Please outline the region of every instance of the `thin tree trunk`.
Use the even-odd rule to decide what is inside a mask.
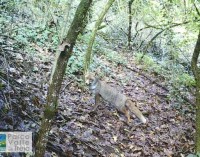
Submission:
[[[134,0],[130,0],[128,3],[129,13],[129,21],[128,34],[128,45],[129,51],[131,48],[131,38],[132,34],[131,36],[132,26],[132,7],[131,7]]]
[[[63,40],[64,35],[65,35],[67,30],[67,26],[69,15],[69,13],[71,8],[72,0],[69,0],[68,4],[67,5],[66,12],[64,18],[64,24],[62,25],[61,34],[60,33],[61,38],[59,39]]]
[[[196,131],[195,144],[195,148],[196,154],[200,155],[200,68],[198,66],[198,60],[200,52],[200,31],[199,29],[199,33],[195,48],[193,54],[191,63],[192,69],[196,82]]]
[[[73,48],[76,42],[76,40],[79,34],[84,28],[86,23],[85,20],[87,13],[92,2],[92,0],[82,0],[79,5],[77,9],[75,14],[74,19],[70,27],[66,38],[59,47],[59,51],[57,61],[56,61],[50,82],[50,85],[48,90],[47,99],[47,103],[45,106],[44,113],[41,124],[41,128],[40,128],[36,143],[36,151],[35,156],[38,157],[43,157],[45,153],[45,150],[48,139],[48,134],[50,130],[55,114],[57,110],[59,95],[63,79],[68,61],[69,58],[71,57]]]
[[[94,28],[92,32],[92,34],[90,38],[87,50],[85,57],[84,70],[85,75],[86,73],[86,72],[90,63],[91,57],[92,48],[95,38],[95,37],[100,25],[101,24],[104,17],[107,12],[115,0],[109,0],[102,11],[95,24]]]

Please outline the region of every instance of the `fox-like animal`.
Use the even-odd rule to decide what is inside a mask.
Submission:
[[[102,81],[101,81],[97,78],[95,78],[91,85],[89,87],[92,92],[95,93],[95,109],[97,108],[99,101],[100,96],[107,101],[117,108],[117,110],[123,113],[124,113],[127,118],[127,122],[130,123],[131,121],[130,116],[130,112],[134,113],[143,123],[146,123],[146,119],[145,118],[139,109],[135,106],[136,104],[136,102],[131,101],[130,98],[129,98],[122,94],[117,91],[116,90],[116,89],[110,86],[106,83]]]

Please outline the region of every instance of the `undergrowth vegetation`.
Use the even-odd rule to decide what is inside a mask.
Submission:
[[[195,81],[193,76],[186,70],[185,70],[183,66],[173,61],[168,60],[161,62],[159,62],[154,59],[151,56],[145,55],[144,58],[142,53],[137,53],[136,56],[136,62],[138,65],[142,65],[142,69],[149,71],[150,73],[154,73],[161,76],[165,78],[167,82],[171,83],[174,86],[178,88],[179,87],[194,87],[195,85]]]
[[[161,4],[148,2],[147,4],[140,2],[135,2],[134,7],[135,11],[132,16],[134,16],[133,24],[135,27],[133,30],[132,46],[132,50],[128,50],[125,30],[128,22],[125,18],[127,14],[124,3],[120,1],[118,5],[120,9],[115,5],[109,12],[106,18],[106,20],[112,21],[107,25],[106,21],[101,25],[104,26],[100,29],[93,48],[93,54],[99,56],[104,55],[107,59],[111,61],[116,65],[120,64],[127,65],[127,58],[126,53],[132,54],[136,64],[140,66],[143,70],[164,78],[166,84],[172,93],[172,96],[181,89],[185,92],[187,87],[195,87],[195,82],[193,77],[191,74],[190,62],[188,61],[191,56],[190,55],[195,38],[193,34],[189,32],[192,28],[192,25],[174,27],[167,29],[153,41],[151,41],[155,34],[159,32],[159,28],[154,27],[150,24],[142,30],[146,23],[151,21],[153,17],[147,16],[142,17],[148,10],[150,5],[155,9],[150,15],[156,17],[159,22],[165,26],[167,22],[169,23],[172,16],[169,12],[166,7],[164,11],[160,8]],[[16,41],[13,45],[17,48],[23,49],[24,51],[33,55],[38,51],[40,52],[40,57],[45,59],[44,52],[51,52],[56,53],[57,49],[57,46],[63,37],[63,33],[67,32],[67,27],[73,16],[69,16],[69,12],[74,14],[74,9],[69,10],[70,2],[65,5],[52,1],[48,2],[42,2],[30,1],[30,8],[26,10],[28,3],[24,1],[1,1],[6,4],[1,6],[1,16],[0,21],[2,35],[12,38]],[[70,59],[68,66],[67,73],[70,77],[81,79],[83,74],[84,57],[90,37],[90,31],[94,22],[93,22],[97,17],[94,16],[89,19],[91,23],[79,38],[77,45],[74,49],[74,54]],[[93,72],[99,65],[107,74],[111,70],[94,60],[90,68]],[[166,14],[171,16],[165,18],[165,21],[160,20],[162,16],[160,16]],[[91,14],[97,13],[99,9],[91,10]],[[181,16],[181,11],[177,9],[173,10]],[[78,4],[76,0],[72,5],[75,6]],[[138,10],[143,6],[143,12]],[[98,1],[98,5],[104,3]],[[188,14],[187,19],[191,18]],[[116,19],[115,21],[116,17],[121,17]]]
[[[197,37],[197,30],[199,29],[200,15],[200,3],[197,1],[173,1],[165,0],[161,1],[157,0],[143,1],[145,0],[129,1],[119,0],[114,2],[112,6],[105,16],[101,24],[98,29],[92,49],[92,54],[89,66],[89,71],[99,77],[124,87],[124,93],[129,94],[138,101],[148,104],[144,110],[148,111],[147,115],[157,111],[160,115],[160,111],[171,110],[167,107],[178,108],[181,113],[188,114],[188,106],[194,109],[194,90],[197,85],[192,72],[191,61],[192,55]],[[0,74],[9,72],[5,78],[10,74],[22,76],[27,72],[27,79],[28,84],[32,73],[36,74],[39,72],[41,78],[46,77],[45,79],[50,80],[50,66],[60,54],[60,47],[66,39],[67,33],[72,21],[80,0],[51,0],[47,1],[35,0],[0,0],[0,31],[1,59],[8,55],[4,52],[10,52],[7,58],[16,59],[14,63],[19,65],[23,72],[20,74],[14,65],[9,65],[9,59],[0,62],[4,67],[0,69]],[[107,0],[95,1],[90,9],[85,22],[86,27],[80,33],[75,43],[68,43],[64,46],[76,43],[73,49],[72,55],[69,59],[65,73],[68,79],[76,82],[81,89],[85,88],[84,75],[84,70],[86,52],[91,39],[91,35],[99,14]],[[47,93],[48,85],[40,79],[42,83],[39,85],[32,83],[39,88]],[[155,122],[153,117],[153,127],[157,129],[156,125],[164,124],[166,119],[161,116],[161,119],[157,118],[159,122]],[[77,96],[68,98],[64,95],[65,100],[71,99],[78,100],[85,96],[81,90],[77,90],[82,97]],[[181,121],[174,113],[173,121],[177,120],[176,125]],[[5,90],[5,86],[1,80],[0,85],[0,90]],[[2,112],[9,113],[9,108],[3,108]],[[172,156],[171,150],[167,150],[168,156]],[[18,82],[23,83],[22,79],[18,78]],[[36,105],[40,104],[36,97]],[[188,143],[187,139],[183,139],[184,143]],[[156,83],[156,91],[153,90]],[[152,97],[151,91],[155,92]],[[26,62],[32,66],[25,65]],[[160,95],[159,104],[157,100]],[[73,87],[68,89],[73,91]],[[91,113],[87,113],[88,118]],[[190,140],[190,145],[194,145]],[[151,107],[156,109],[149,110]],[[143,98],[145,94],[149,95]],[[184,108],[185,104],[189,105]],[[114,142],[118,141],[117,137]],[[130,1],[132,5],[129,7]],[[144,81],[145,85],[141,85]],[[137,96],[141,99],[137,100]],[[78,104],[82,104],[81,100]]]

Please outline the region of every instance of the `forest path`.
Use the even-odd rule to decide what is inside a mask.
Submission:
[[[94,97],[88,92],[83,93],[72,84],[68,88],[63,94],[63,100],[61,97],[61,104],[66,104],[63,111],[61,108],[60,112],[65,114],[69,121],[63,125],[65,135],[70,142],[70,144],[73,149],[73,154],[84,152],[86,156],[95,156],[99,154],[101,156],[123,156],[127,157],[150,156],[156,157],[171,156],[184,156],[193,151],[194,142],[193,141],[194,131],[193,114],[184,103],[182,107],[188,114],[182,114],[181,111],[176,110],[173,103],[169,103],[168,98],[168,91],[157,85],[157,83],[162,84],[162,79],[148,74],[153,79],[158,81],[154,83],[136,71],[130,69],[135,68],[139,70],[134,63],[134,60],[127,60],[129,69],[120,64],[114,64],[103,56],[94,58],[97,62],[101,62],[101,67],[105,67],[109,71],[103,79],[109,84],[132,99],[138,102],[138,106],[147,119],[147,124],[142,124],[133,114],[132,123],[128,126],[125,122],[126,120],[124,115],[117,112],[115,108],[114,108],[105,101],[101,101],[101,104],[95,112],[91,112],[94,106]],[[72,147],[74,143],[76,143],[76,147]]]
[[[173,103],[168,101],[169,92],[156,84],[158,83],[162,85],[162,78],[147,74],[151,79],[142,75],[142,72],[146,74],[148,72],[140,70],[131,57],[127,56],[126,65],[115,63],[103,56],[94,56],[95,62],[100,63],[101,70],[107,71],[106,76],[102,79],[132,99],[138,102],[138,106],[147,119],[147,123],[143,124],[133,115],[130,126],[125,123],[126,119],[124,115],[118,112],[110,105],[106,102],[102,101],[96,111],[92,112],[94,105],[94,98],[88,90],[82,91],[77,82],[66,77],[63,82],[63,86],[60,98],[60,104],[49,138],[48,149],[48,153],[52,154],[52,151],[57,153],[61,156],[69,156],[67,157],[80,156],[88,157],[95,156],[108,156],[113,157],[117,156],[134,157],[150,156],[154,157],[173,156],[184,156],[194,151],[194,113],[185,104],[181,104],[183,110],[177,110],[174,108],[175,100]],[[42,104],[45,104],[46,95],[48,87],[48,82],[54,57],[52,54],[40,54],[49,59],[45,60],[37,56],[30,59],[26,53],[14,52],[5,50],[7,55],[1,53],[0,60],[2,67],[0,75],[2,83],[2,91],[0,94],[1,103],[0,104],[0,130],[6,131],[11,129],[20,131],[31,131],[35,132],[39,127],[38,122],[41,116]],[[4,105],[8,99],[12,108],[8,110],[3,110]],[[6,60],[9,64],[4,64]],[[183,115],[181,111],[186,112]],[[7,70],[10,73],[6,74]]]

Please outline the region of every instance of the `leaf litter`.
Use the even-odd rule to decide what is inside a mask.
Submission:
[[[167,98],[168,92],[140,74],[125,67],[121,66],[116,68],[112,63],[101,56],[99,60],[112,70],[112,77],[106,77],[107,82],[118,89],[133,100],[138,101],[138,106],[147,119],[147,124],[143,124],[133,115],[132,121],[130,125],[126,125],[126,119],[124,115],[118,112],[110,105],[106,102],[102,100],[96,111],[93,111],[94,105],[94,97],[87,89],[82,92],[76,81],[66,77],[63,83],[63,89],[60,96],[60,101],[58,111],[56,115],[54,123],[50,132],[49,139],[45,156],[65,156],[69,157],[82,156],[88,157],[97,156],[113,157],[117,156],[122,157],[128,157],[149,156],[158,157],[187,156],[187,154],[194,152],[194,111],[185,104],[182,104],[182,109],[188,112],[185,114],[173,107],[176,100],[169,102]],[[47,57],[50,61],[44,61],[36,56],[31,59],[27,54],[19,53],[15,54],[7,52],[7,58],[0,54],[1,66],[2,66],[0,79],[1,83],[0,104],[0,131],[7,131],[13,130],[18,131],[33,131],[34,139],[39,127],[48,87],[48,82],[51,70],[53,55]],[[131,60],[128,67],[139,69]],[[150,74],[148,75],[153,79],[160,79]],[[24,68],[27,64],[31,64],[29,69]],[[4,63],[10,61],[8,66]]]

